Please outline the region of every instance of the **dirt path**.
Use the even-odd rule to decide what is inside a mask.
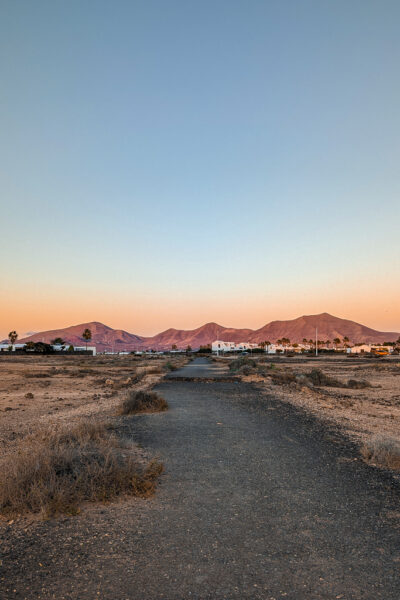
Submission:
[[[132,500],[116,505],[86,510],[81,517],[39,523],[24,530],[10,525],[4,532],[4,545],[0,598],[32,598],[132,600],[235,599],[245,598],[307,600],[329,599],[396,600],[400,597],[399,484],[391,475],[380,472],[355,459],[354,448],[335,431],[327,429],[300,411],[271,398],[266,402],[252,384],[223,380],[210,382],[216,371],[206,362],[195,362],[157,388],[168,400],[171,409],[165,414],[132,417],[131,430],[137,441],[162,457],[167,469],[155,498],[149,501]],[[195,381],[185,381],[190,369],[195,369]]]

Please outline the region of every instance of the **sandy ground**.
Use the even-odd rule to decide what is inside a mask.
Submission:
[[[0,598],[23,600],[156,600],[245,600],[396,600],[400,597],[399,560],[399,483],[390,473],[371,467],[358,458],[356,446],[335,426],[327,424],[291,402],[279,400],[276,392],[287,386],[274,386],[273,393],[267,394],[265,384],[242,382],[233,377],[220,378],[220,368],[210,368],[208,361],[200,358],[172,378],[166,378],[155,388],[169,402],[169,410],[158,414],[134,415],[123,420],[129,437],[164,462],[165,470],[155,494],[150,500],[130,499],[116,503],[88,507],[80,516],[35,522],[24,528],[16,523],[0,524],[2,565],[0,569]]]
[[[353,359],[327,356],[318,358],[290,358],[277,360],[252,357],[256,359],[258,366],[255,373],[240,376],[243,381],[255,383],[267,394],[273,393],[277,398],[303,408],[321,419],[329,421],[341,426],[350,437],[359,441],[378,434],[400,439],[400,357],[383,360]],[[317,387],[307,387],[297,383],[273,384],[271,373],[285,373],[306,374],[316,367],[325,374],[347,384],[349,379],[365,380],[372,386],[361,389],[351,389],[327,386]]]
[[[115,415],[115,410],[124,394],[130,389],[145,389],[150,388],[164,377],[167,372],[166,363],[172,363],[177,369],[186,362],[186,357],[140,357],[128,356],[69,357],[65,356],[7,357],[0,357],[0,451],[2,455],[13,451],[21,438],[43,424],[70,423],[83,417],[101,419],[106,416]]]

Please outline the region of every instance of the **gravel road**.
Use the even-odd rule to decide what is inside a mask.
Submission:
[[[110,506],[91,508],[81,516],[35,524],[25,530],[11,525],[3,531],[3,570],[0,580],[0,598],[49,598],[82,600],[100,598],[107,600],[262,599],[318,600],[323,599],[396,600],[400,598],[399,483],[393,476],[370,467],[358,460],[355,449],[339,432],[328,428],[295,408],[263,395],[253,385],[224,379],[209,381],[216,376],[215,366],[199,358],[156,388],[168,399],[170,410],[162,414],[131,417],[129,427],[134,438],[163,459],[166,469],[155,497],[148,501],[134,499]]]

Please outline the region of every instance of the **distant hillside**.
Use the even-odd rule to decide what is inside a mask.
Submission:
[[[143,345],[147,348],[170,349],[173,344],[176,344],[178,348],[186,348],[190,345],[193,349],[198,348],[202,345],[206,345],[217,339],[240,342],[248,339],[253,332],[251,329],[238,329],[226,328],[215,323],[209,323],[193,330],[185,330],[169,329],[150,338],[143,338]]]
[[[353,321],[339,318],[326,313],[317,315],[303,316],[293,320],[283,321],[274,321],[266,325],[253,333],[250,337],[250,341],[259,342],[264,340],[274,341],[279,338],[286,337],[292,341],[301,342],[304,338],[309,339],[314,339],[316,328],[318,329],[318,338],[325,341],[329,339],[331,341],[335,338],[343,339],[346,335],[352,343],[363,342],[378,342],[393,341],[398,339],[399,334],[395,332],[380,332]]]
[[[96,346],[98,351],[111,350],[120,351],[126,349],[132,350],[140,347],[143,339],[139,336],[120,330],[113,329],[99,322],[88,322],[66,328],[46,331],[37,333],[31,336],[18,340],[19,343],[24,343],[28,341],[41,341],[49,343],[55,338],[60,337],[68,343],[74,345],[85,345],[85,341],[82,337],[83,331],[87,328],[91,330],[92,336],[92,340],[87,344]]]
[[[129,351],[146,349],[165,350],[171,349],[174,344],[180,349],[184,349],[190,345],[194,350],[218,339],[226,341],[240,342],[245,341],[257,342],[266,341],[274,342],[280,338],[285,337],[294,342],[300,342],[304,339],[315,339],[315,329],[318,328],[318,338],[325,341],[329,339],[348,337],[351,342],[375,342],[396,341],[400,336],[399,332],[382,332],[374,330],[356,322],[336,317],[325,313],[317,315],[303,316],[293,320],[281,321],[274,321],[257,330],[228,328],[222,326],[215,323],[209,323],[193,330],[187,330],[169,329],[151,337],[143,337],[120,330],[113,329],[99,322],[84,323],[66,328],[42,332],[23,338],[18,342],[37,341],[49,342],[59,336],[72,345],[81,345],[85,343],[81,335],[86,327],[92,331],[91,344],[96,346],[99,351],[109,350],[120,351],[125,350]]]

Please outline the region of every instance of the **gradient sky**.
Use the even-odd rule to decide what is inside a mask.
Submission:
[[[327,311],[381,329],[400,331],[400,35],[400,3],[396,0],[275,1],[241,0],[45,1],[3,0],[0,9],[0,337],[15,327],[20,334],[95,320],[147,336],[168,327],[193,328],[211,320],[227,326],[261,327],[268,321]]]

